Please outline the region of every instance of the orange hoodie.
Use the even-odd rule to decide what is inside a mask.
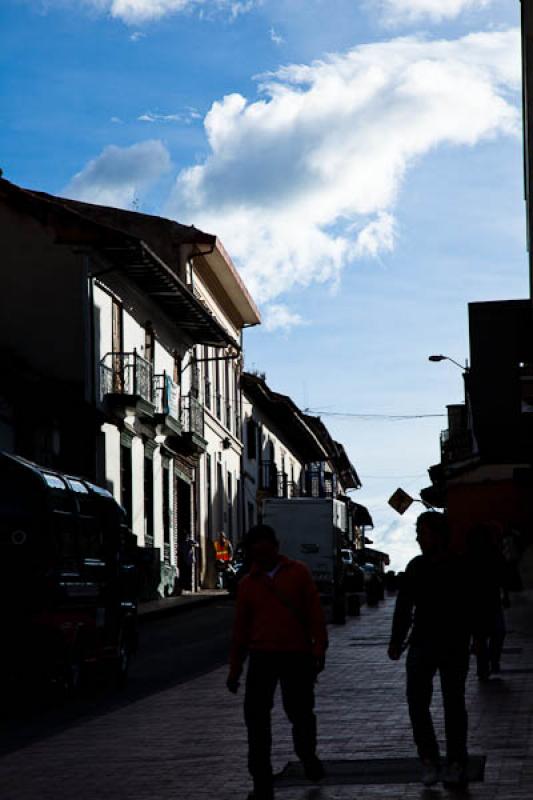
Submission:
[[[272,579],[256,565],[252,566],[249,574],[242,579],[239,585],[230,657],[231,672],[240,672],[248,651],[309,653],[319,657],[323,656],[328,646],[327,630],[318,592],[308,569],[303,563],[281,556],[278,569]]]

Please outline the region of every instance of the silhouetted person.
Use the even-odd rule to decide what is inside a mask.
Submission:
[[[249,797],[255,800],[270,800],[274,797],[271,758],[271,713],[276,685],[280,683],[284,709],[292,725],[294,748],[303,765],[306,776],[311,780],[320,780],[323,776],[323,767],[316,754],[316,720],[314,712],[314,686],[317,675],[324,668],[327,643],[327,632],[317,589],[306,566],[281,555],[274,530],[267,525],[258,525],[250,530],[246,538],[246,548],[252,560],[250,571],[239,583],[227,686],[232,693],[237,692],[245,658],[249,656],[244,705],[245,719],[248,731],[248,765],[255,789]]]
[[[422,554],[409,563],[402,578],[396,604],[388,654],[392,660],[399,660],[412,623],[407,660],[407,697],[414,738],[423,767],[422,782],[428,786],[435,784],[441,776],[439,748],[433,725],[430,708],[435,674],[439,671],[444,707],[447,763],[441,778],[446,785],[459,785],[466,782],[467,752],[467,715],[465,703],[465,685],[469,663],[469,652],[472,621],[471,594],[466,567],[462,560],[451,554],[448,548],[449,533],[445,515],[430,511],[420,514],[416,524],[417,538]]]
[[[479,524],[471,530],[467,537],[467,552],[474,591],[473,595],[478,623],[478,634],[476,642],[477,676],[482,681],[488,680],[489,676],[500,672],[500,662],[506,632],[502,598],[502,591],[505,580],[504,571],[505,567],[500,545],[501,531],[495,523]]]

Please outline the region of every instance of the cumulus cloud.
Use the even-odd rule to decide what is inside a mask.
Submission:
[[[81,5],[96,12],[108,14],[112,17],[120,20],[129,25],[140,25],[144,23],[160,19],[169,15],[198,9],[203,16],[220,11],[227,13],[231,17],[236,17],[240,14],[250,11],[261,0],[39,0],[45,7],[53,5],[71,7],[78,11]],[[139,35],[133,34],[132,41],[138,41]]]
[[[287,334],[292,328],[304,324],[303,318],[298,314],[289,310],[285,305],[277,304],[267,304],[263,310],[263,325],[266,330],[270,332],[277,331],[281,331]]]
[[[89,162],[71,181],[65,189],[65,194],[73,199],[124,208],[131,207],[135,200],[141,196],[148,190],[166,173],[171,169],[171,157],[164,145],[159,140],[150,140],[124,148],[112,145],[105,148],[99,156]]]
[[[416,161],[442,145],[468,147],[500,135],[516,135],[519,131],[520,48],[518,30],[475,33],[456,40],[428,40],[417,35],[361,46],[307,65],[289,65],[260,78],[260,98],[251,102],[239,94],[231,94],[215,102],[203,121],[210,151],[205,161],[180,171],[166,213],[217,233],[240,266],[245,279],[259,301],[269,301],[294,286],[337,280],[344,266],[358,258],[375,256],[393,249],[396,229],[394,214],[406,173]]]
[[[402,22],[411,22],[426,18],[434,22],[440,22],[447,19],[455,18],[465,11],[482,9],[488,6],[493,0],[377,0],[385,13],[384,21],[394,24]]]
[[[422,510],[421,506],[415,505],[403,516],[381,523],[377,523],[375,528],[368,536],[375,542],[372,546],[390,554],[391,568],[397,571],[403,570],[409,561],[420,553],[415,536],[415,527],[416,519]],[[379,503],[384,503],[381,497]]]

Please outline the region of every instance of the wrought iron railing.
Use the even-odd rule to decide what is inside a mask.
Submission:
[[[184,432],[193,433],[198,435],[204,438],[204,409],[197,397],[190,394],[182,398],[181,411],[181,423]]]
[[[259,466],[259,487],[261,491],[269,492],[272,496],[277,496],[278,488],[278,471],[275,463],[268,461],[262,461]]]
[[[305,475],[305,496],[319,498],[333,498],[335,495],[335,488],[333,479],[325,477],[319,469],[307,469]]]
[[[153,385],[153,400],[156,407],[156,413],[164,414],[173,417],[178,420],[180,416],[179,409],[179,387],[170,377],[166,372],[154,376]]]
[[[110,352],[105,355],[100,364],[100,392],[101,400],[107,394],[121,394],[141,397],[149,402],[153,402],[153,377],[151,364],[134,350],[133,352]]]

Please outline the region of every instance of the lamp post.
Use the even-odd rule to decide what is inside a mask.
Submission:
[[[462,370],[466,372],[469,370],[468,361],[464,365],[457,361],[447,356],[441,354],[439,355],[430,355],[428,358],[429,361],[434,362],[440,362],[444,360],[448,360],[449,361],[458,367]]]

